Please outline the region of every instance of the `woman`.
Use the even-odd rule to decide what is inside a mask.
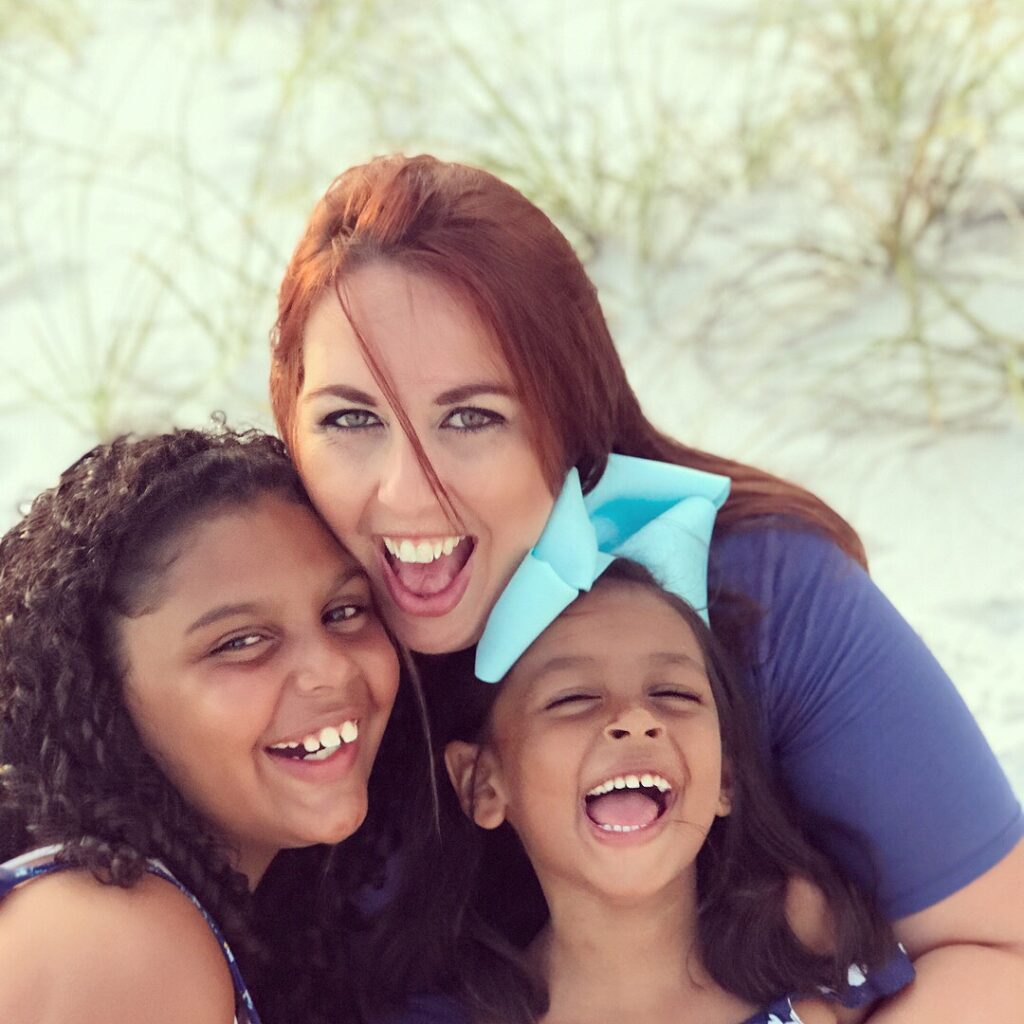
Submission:
[[[500,590],[538,537],[567,471],[575,466],[587,491],[598,482],[612,451],[730,476],[733,490],[719,516],[711,551],[712,623],[717,632],[745,645],[744,679],[755,699],[774,764],[804,807],[868,837],[881,905],[916,962],[918,984],[893,1004],[903,1021],[962,1020],[960,997],[970,994],[977,1019],[1024,1020],[1024,918],[1017,899],[1024,883],[1021,811],[999,767],[948,678],[866,575],[863,548],[853,529],[814,495],[759,470],[695,450],[660,434],[644,417],[613,346],[593,287],[570,246],[548,219],[512,188],[484,172],[426,158],[387,157],[343,173],[318,204],[282,281],[272,357],[271,396],[276,418],[316,507],[369,573],[394,632],[415,651],[432,655],[461,651],[476,642]],[[836,845],[834,852],[867,882],[872,868],[851,850]],[[444,703],[443,664],[422,662],[437,678],[432,699]]]
[[[211,1022],[274,1020],[346,1020],[351,1014],[340,913],[355,923],[347,892],[362,882],[341,863],[328,873],[324,847],[352,836],[367,814],[367,782],[396,694],[399,670],[394,649],[374,609],[366,574],[319,522],[279,441],[258,433],[181,431],[141,440],[123,439],[95,448],[64,473],[58,487],[43,493],[0,544],[0,858],[0,1020],[24,1022],[90,1021]],[[283,850],[302,859],[304,886],[251,893]]]

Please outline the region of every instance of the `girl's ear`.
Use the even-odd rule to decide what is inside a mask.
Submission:
[[[463,741],[452,741],[445,747],[445,761],[449,777],[459,799],[463,812],[480,827],[488,829],[498,828],[505,820],[506,802],[499,767],[493,754],[487,747]]]
[[[718,804],[716,810],[716,816],[723,817],[730,815],[732,807],[733,785],[733,775],[731,763],[727,757],[723,756],[721,772],[721,784]]]

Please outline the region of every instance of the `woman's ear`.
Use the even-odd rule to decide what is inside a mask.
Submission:
[[[721,781],[719,799],[716,809],[716,816],[724,817],[730,814],[732,807],[733,785],[733,775],[731,763],[727,757],[723,756],[721,771]]]
[[[488,829],[498,828],[505,820],[506,801],[497,762],[493,754],[487,747],[463,741],[450,741],[445,748],[445,761],[449,777],[459,799],[463,812],[480,827]]]

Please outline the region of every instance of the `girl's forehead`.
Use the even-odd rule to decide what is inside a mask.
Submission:
[[[554,673],[591,670],[674,663],[692,663],[703,671],[704,659],[700,644],[690,624],[657,590],[628,581],[599,582],[593,590],[577,599],[540,635],[513,668],[508,683],[520,680],[520,685],[537,682]]]

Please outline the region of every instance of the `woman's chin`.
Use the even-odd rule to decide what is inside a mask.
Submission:
[[[446,616],[429,618],[409,615],[392,607],[387,617],[390,625],[398,640],[416,654],[433,655],[448,654],[469,648],[478,642],[483,631],[484,621],[477,613],[471,617],[460,613],[464,610],[458,607]]]

